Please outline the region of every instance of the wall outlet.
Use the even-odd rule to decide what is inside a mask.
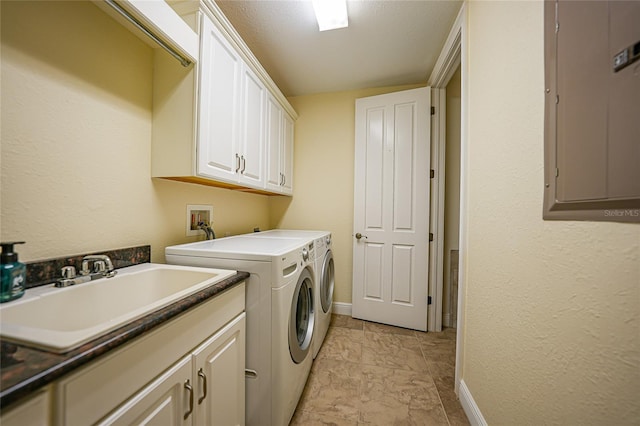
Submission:
[[[198,223],[201,222],[211,225],[213,218],[213,207],[209,205],[187,205],[186,226],[186,235],[189,236],[203,235],[205,232],[197,227]]]

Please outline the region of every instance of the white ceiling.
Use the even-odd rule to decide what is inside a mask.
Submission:
[[[342,29],[319,32],[310,0],[215,0],[222,10],[285,96],[293,96],[405,84],[426,83],[462,3],[457,0],[348,0],[349,27]]]

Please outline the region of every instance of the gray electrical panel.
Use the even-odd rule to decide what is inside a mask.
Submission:
[[[589,1],[560,0],[545,2],[545,192],[544,219],[640,222],[640,59],[640,1]]]

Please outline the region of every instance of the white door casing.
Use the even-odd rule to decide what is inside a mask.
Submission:
[[[430,159],[430,87],[410,90],[365,98],[356,100],[354,200],[353,287],[352,316],[357,318],[424,331],[427,331],[427,313],[429,237]]]

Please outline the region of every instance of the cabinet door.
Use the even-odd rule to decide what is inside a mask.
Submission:
[[[270,94],[267,98],[266,117],[266,125],[267,129],[266,134],[267,162],[266,169],[266,189],[276,192],[281,192],[282,175],[281,170],[281,155],[282,133],[282,109],[276,100]]]
[[[245,314],[243,313],[201,345],[193,354],[195,358],[193,376],[197,380],[196,391],[196,415],[194,419],[196,425],[223,425],[228,426],[245,424]]]
[[[197,143],[197,175],[232,182],[237,181],[237,173],[240,169],[239,140],[241,76],[241,59],[232,47],[206,15],[203,14],[202,18],[200,76],[199,101],[199,121]]]
[[[281,170],[283,175],[282,186],[284,194],[291,195],[293,191],[293,154],[294,132],[294,121],[285,113],[283,113],[283,132],[282,151]]]
[[[8,410],[3,410],[0,420],[0,424],[4,426],[45,426],[51,424],[50,417],[50,395],[48,390],[37,391],[35,395],[19,405]]]
[[[122,405],[114,412],[98,423],[100,425],[176,425],[184,426],[192,424],[193,415],[192,410],[194,398],[191,357],[187,356]]]
[[[264,188],[265,177],[264,170],[265,140],[264,136],[265,106],[266,88],[251,69],[243,63],[242,70],[242,107],[243,111],[242,118],[242,131],[240,152],[241,160],[238,181],[256,188]]]

